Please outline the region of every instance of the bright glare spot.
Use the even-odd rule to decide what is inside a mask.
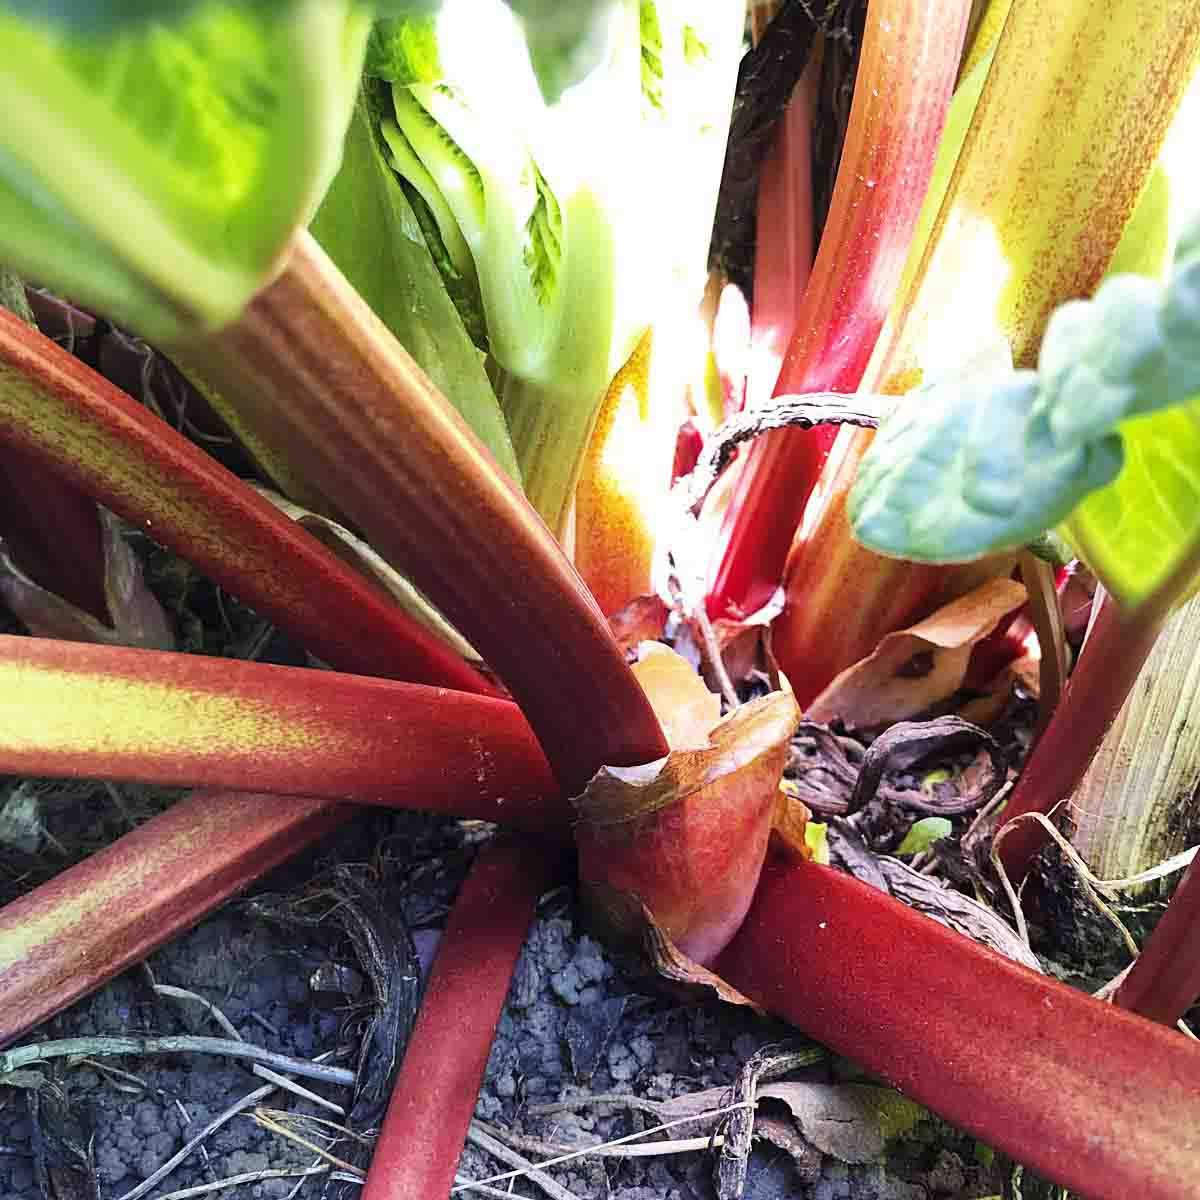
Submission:
[[[1160,156],[1160,161],[1169,178],[1171,194],[1170,211],[1170,236],[1172,244],[1190,219],[1200,213],[1200,160],[1195,151],[1200,142],[1200,71],[1190,85],[1168,131]]]
[[[954,218],[958,228],[944,231],[944,244],[952,246],[958,261],[958,270],[944,271],[934,264],[931,274],[946,280],[941,286],[948,294],[920,298],[921,310],[931,314],[922,331],[916,359],[927,379],[954,373],[968,360],[974,359],[986,349],[989,356],[1002,339],[1007,346],[1006,331],[999,326],[996,308],[1013,273],[991,220],[979,215],[960,212]]]

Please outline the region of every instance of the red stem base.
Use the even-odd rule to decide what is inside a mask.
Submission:
[[[1116,1005],[1172,1027],[1200,997],[1200,858],[1193,860],[1179,884],[1163,916],[1114,997]]]
[[[745,924],[715,967],[737,989],[947,1118],[1055,1181],[1095,1200],[1184,1200],[1195,1197],[1200,1161],[1200,1048],[1177,1033],[1090,998],[1006,960],[852,879],[811,863],[792,867],[769,862]]]
[[[1018,816],[1031,812],[1047,814],[1073,794],[1121,709],[1156,641],[1161,622],[1140,616],[1125,621],[1116,602],[1106,594],[1079,659],[1052,718],[1027,761],[1005,810],[1002,828]],[[1034,857],[1048,841],[1048,835],[1041,825],[1031,820],[1015,827],[1000,844],[999,855],[1010,877],[1018,881],[1025,876]]]

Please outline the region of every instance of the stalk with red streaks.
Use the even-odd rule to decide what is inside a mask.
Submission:
[[[1006,339],[1017,367],[1034,364],[1048,315],[1065,300],[1091,294],[1106,272],[1200,54],[1200,11],[1188,0],[1129,1],[1101,7],[1086,0],[1016,0],[1007,18],[978,101],[965,129],[958,128],[962,149],[938,170],[921,238],[861,386],[875,392],[907,392],[928,372],[950,371],[997,335]],[[788,603],[772,630],[774,652],[803,704],[840,671],[872,651],[881,636],[917,615],[936,590],[952,589],[953,576],[876,556],[852,541],[844,503],[870,436],[856,435],[837,442],[808,518],[789,553],[785,579]]]
[[[516,706],[505,700],[379,679],[221,659],[15,637],[0,637],[0,771],[11,774],[87,777],[298,795],[420,809],[501,822],[539,834],[566,836],[567,816],[545,757]]]
[[[1115,1004],[1165,1025],[1174,1026],[1200,997],[1200,859],[1194,859],[1176,889],[1167,907],[1138,958],[1133,963],[1113,998]]]
[[[443,685],[474,692],[496,694],[496,690],[434,636],[394,606],[329,550],[187,439],[61,347],[6,312],[0,310],[0,446],[100,502],[197,566],[203,573],[280,626],[315,655],[339,669]]]
[[[893,300],[927,188],[956,75],[971,4],[966,0],[871,0],[852,108],[830,214],[773,394],[778,395],[820,391],[852,392],[858,387]],[[728,512],[726,540],[708,599],[713,616],[744,615],[758,608],[778,586],[789,547],[832,442],[827,430],[788,431],[758,441],[750,452]]]
[[[286,269],[255,299],[237,323],[186,348],[189,356],[204,355],[227,399],[268,422],[287,443],[288,459],[366,533],[372,545],[416,584],[483,656],[510,689],[545,748],[564,791],[576,793],[601,765],[631,765],[659,759],[668,750],[657,721],[592,597],[544,524],[459,416],[394,339],[309,236],[297,237]]]
[[[793,866],[772,862],[765,867],[754,905],[742,928],[715,965],[721,976],[752,999],[887,1080],[913,1098],[1049,1178],[1094,1200],[1188,1200],[1193,1197],[1200,1152],[1200,1047],[1171,1030],[1121,1011],[1011,962],[846,876],[812,864]]]
[[[143,958],[264,873],[301,850],[348,817],[353,809],[333,801],[234,793],[197,792],[84,861],[0,909],[0,1046],[6,1045]]]
[[[437,949],[424,999],[399,1072],[363,1191],[363,1200],[428,1200],[449,1195],[513,971],[540,895],[557,881],[560,864],[540,849],[500,842],[482,849],[457,897]]]

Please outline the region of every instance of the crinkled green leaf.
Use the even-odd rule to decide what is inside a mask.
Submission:
[[[532,164],[537,197],[534,209],[526,225],[526,241],[523,260],[529,272],[534,291],[544,305],[552,302],[557,287],[562,255],[562,239],[563,235],[561,211],[556,197],[536,164]]]
[[[406,19],[385,19],[376,23],[368,41],[364,71],[369,76],[398,84],[436,83],[442,75],[437,46],[436,17],[432,14],[422,14]]]
[[[966,377],[935,381],[904,400],[886,421],[861,465],[849,509],[856,538],[882,553],[931,562],[965,561],[1029,541],[1082,506],[1068,526],[1075,543],[1106,584],[1128,603],[1142,598],[1200,530],[1200,443],[1195,396],[1200,404],[1200,233],[1193,227],[1182,240],[1168,289],[1133,275],[1107,279],[1092,300],[1067,303],[1052,316],[1043,339],[1038,372],[1010,372],[999,384]]]
[[[351,283],[461,414],[513,480],[521,477],[497,398],[488,380],[482,361],[447,293],[423,237],[422,229],[396,176],[385,161],[373,134],[365,100],[358,108],[347,136],[342,166],[312,224],[312,232]]]
[[[1031,540],[1064,516],[1090,491],[1112,480],[1121,466],[1120,440],[1111,436],[1085,446],[1056,447],[1044,414],[1037,414],[1038,378],[1033,371],[1018,371],[997,384],[963,378],[933,383],[910,395],[882,425],[872,447],[863,460],[848,505],[855,538],[878,552],[925,562],[940,563],[968,561]]]
[[[367,10],[353,0],[291,0],[270,5],[227,2],[193,5],[186,18],[167,24],[155,21],[88,35],[46,22],[22,21],[0,6],[0,255],[24,275],[57,287],[162,340],[198,325],[217,325],[231,318],[269,275],[295,229],[307,220],[336,169],[369,26]]]

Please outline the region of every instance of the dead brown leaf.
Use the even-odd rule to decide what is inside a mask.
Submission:
[[[826,723],[839,718],[850,728],[873,729],[914,717],[951,696],[962,685],[973,646],[993,630],[1002,617],[1025,602],[1026,590],[1019,582],[999,577],[983,584],[908,629],[886,635],[871,655],[840,673],[816,699],[805,715],[810,720]]]

